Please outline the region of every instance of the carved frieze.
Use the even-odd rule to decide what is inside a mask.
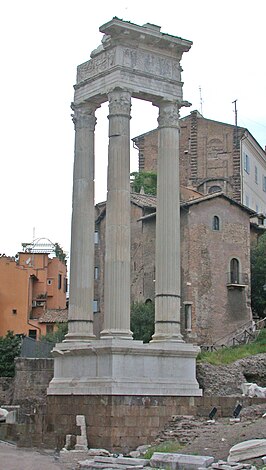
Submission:
[[[106,70],[109,70],[114,65],[115,61],[115,49],[108,51],[104,51],[99,54],[95,57],[88,61],[82,64],[77,67],[77,84],[88,79],[93,77]]]
[[[181,81],[181,73],[182,69],[178,59],[160,55],[149,51],[122,46],[118,46],[113,49],[102,51],[91,59],[78,67],[77,72],[77,84],[78,84],[97,75],[102,72],[109,70],[115,66],[122,66],[139,72],[177,81]]]

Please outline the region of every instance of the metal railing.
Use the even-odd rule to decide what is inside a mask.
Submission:
[[[210,345],[202,345],[201,347],[202,351],[216,351],[222,348],[236,346],[242,344],[247,344],[255,340],[259,334],[260,330],[266,327],[266,316],[264,318],[256,321],[252,320],[248,321],[235,331],[228,334],[222,337]]]

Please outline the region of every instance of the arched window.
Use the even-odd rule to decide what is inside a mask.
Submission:
[[[239,262],[236,258],[232,258],[230,262],[230,282],[233,284],[239,284]]]
[[[217,185],[214,185],[210,187],[208,191],[209,194],[217,192],[221,192],[222,190],[222,188],[221,187]]]
[[[212,229],[215,231],[219,231],[220,229],[220,221],[219,217],[215,215],[213,218],[212,225]]]

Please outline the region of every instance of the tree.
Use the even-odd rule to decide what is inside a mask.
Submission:
[[[52,333],[47,333],[46,335],[42,335],[41,337],[41,341],[51,342],[54,343],[58,343],[63,341],[65,336],[68,332],[68,324],[66,323],[56,323],[57,329]]]
[[[56,242],[54,245],[54,248],[55,254],[58,259],[66,264],[66,256],[67,256],[65,252],[63,250],[61,246]]]
[[[134,178],[131,180],[132,188],[133,192],[140,193],[142,187],[146,195],[156,195],[157,189],[157,174],[154,172],[146,172],[142,171],[140,172],[134,172],[130,175]]]
[[[266,232],[259,239],[257,245],[251,249],[251,303],[252,311],[260,317],[264,317],[266,314]]]
[[[141,340],[145,343],[150,341],[154,332],[155,307],[153,302],[142,303],[144,302],[134,302],[131,306],[131,317],[130,326],[133,333],[133,338],[136,340]]]
[[[15,335],[14,335],[12,331],[8,331],[5,337],[0,337],[0,377],[13,377],[15,374],[15,358],[20,355],[21,343],[21,338]]]

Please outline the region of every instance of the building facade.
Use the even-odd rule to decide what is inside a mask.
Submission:
[[[183,187],[181,194],[181,332],[186,340],[202,345],[210,345],[216,342],[222,343],[226,337],[252,320],[252,314],[250,306],[250,253],[251,231],[250,217],[255,213],[222,193],[214,193],[205,196]],[[131,198],[131,301],[153,301],[155,294],[155,236],[156,214],[156,197],[132,193]],[[104,313],[103,308],[103,291],[105,240],[105,203],[96,206],[96,218],[95,295],[94,321],[95,333],[97,337],[103,326]]]
[[[193,111],[190,115],[180,119],[180,184],[192,187],[204,194],[209,194],[216,191],[222,191],[230,197],[259,213],[266,215],[266,153],[247,129],[211,120],[205,118],[197,111]],[[158,139],[158,130],[156,129],[147,133],[134,138],[133,143],[139,148],[139,171],[157,171]]]
[[[10,257],[3,255],[0,258],[0,336],[4,336],[9,329],[16,334],[29,336],[36,340],[42,335],[53,331],[54,326],[54,322],[42,320],[42,317],[50,311],[66,309],[67,273],[67,268],[65,262],[56,257],[51,258],[48,253],[37,253],[21,252],[15,257]]]

